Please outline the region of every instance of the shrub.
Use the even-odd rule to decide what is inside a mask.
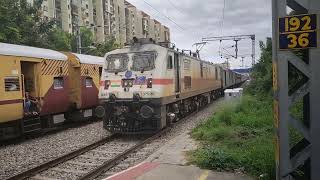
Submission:
[[[240,102],[236,103],[232,103],[222,104],[217,113],[206,122],[200,125],[192,131],[192,136],[196,139],[202,142],[202,146],[197,150],[193,151],[190,156],[192,162],[203,168],[231,170],[238,169],[243,169],[250,174],[257,177],[263,174],[263,179],[272,179],[275,177],[274,158],[273,135],[272,99],[265,97],[244,96]]]

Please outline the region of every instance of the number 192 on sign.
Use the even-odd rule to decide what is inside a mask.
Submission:
[[[280,18],[279,21],[279,48],[282,49],[299,49],[317,47],[317,15],[312,14],[310,15],[302,15]]]

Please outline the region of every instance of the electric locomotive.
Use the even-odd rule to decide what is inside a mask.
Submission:
[[[148,39],[136,39],[131,46],[115,50],[106,54],[100,85],[99,95],[100,105],[96,110],[97,116],[103,118],[104,128],[113,133],[134,134],[142,134],[155,132],[165,127],[174,121],[176,121],[207,104],[216,98],[222,95],[223,89],[236,85],[235,74],[231,71],[224,69],[219,65],[200,60],[196,54],[185,54],[167,46],[161,46]]]

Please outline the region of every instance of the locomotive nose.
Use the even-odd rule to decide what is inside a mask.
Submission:
[[[95,113],[98,118],[103,118],[105,115],[105,108],[102,106],[97,106],[95,110]]]

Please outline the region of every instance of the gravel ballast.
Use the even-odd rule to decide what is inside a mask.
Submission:
[[[5,179],[22,172],[37,166],[41,164],[71,152],[82,147],[89,145],[106,137],[109,135],[103,128],[102,122],[97,122],[82,127],[69,129],[59,133],[53,134],[38,138],[29,140],[21,143],[5,146],[0,148],[0,179]]]
[[[208,120],[213,114],[216,110],[217,106],[223,100],[217,100],[212,104],[197,113],[192,115],[184,120],[180,123],[177,123],[169,132],[157,139],[146,145],[146,146],[135,153],[130,155],[130,156],[119,164],[103,174],[99,176],[96,180],[104,179],[105,178],[119,172],[131,167],[142,162],[148,158],[148,157],[154,153],[165,144],[175,137],[185,133],[189,133],[192,129],[198,126],[199,124],[204,122]]]
[[[108,136],[109,134],[103,129],[102,122],[97,122],[83,127],[71,129],[65,131],[20,143],[15,145],[11,145],[0,148],[0,179],[5,179],[22,172],[54,159],[99,140]],[[199,112],[188,117],[182,122],[175,125],[171,130],[161,137],[147,145],[136,153],[130,155],[128,159],[125,160],[117,166],[113,168],[108,172],[98,178],[98,179],[106,177],[141,162],[146,159],[160,147],[173,138],[183,133],[188,132],[201,123],[207,120],[214,113],[216,106],[220,99]]]

